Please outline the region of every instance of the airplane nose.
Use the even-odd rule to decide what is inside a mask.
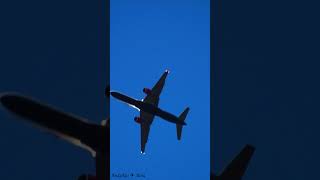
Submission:
[[[109,93],[113,96],[113,97],[118,99],[121,100],[126,99],[124,98],[125,96],[120,93],[113,91]]]
[[[118,93],[113,91],[109,93],[113,96],[117,96]]]
[[[36,103],[33,102],[25,97],[22,96],[17,94],[12,93],[8,93],[1,96],[0,97],[0,101],[3,106],[8,110],[18,115],[27,115],[32,114],[32,113],[34,109],[32,109]]]
[[[8,109],[12,109],[14,105],[13,105],[16,100],[17,102],[17,96],[16,96],[12,94],[2,94],[0,97],[0,101],[2,105]]]
[[[115,98],[120,99],[121,95],[117,92],[112,91],[111,93],[110,91],[111,96]]]

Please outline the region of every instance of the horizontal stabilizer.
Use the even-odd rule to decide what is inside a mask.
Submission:
[[[182,130],[183,126],[180,124],[176,124],[177,138],[179,140],[181,140]],[[179,119],[180,121],[184,122],[188,113],[190,108],[187,108],[180,114]]]

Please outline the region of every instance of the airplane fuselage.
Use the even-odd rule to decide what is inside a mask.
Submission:
[[[147,112],[147,113],[155,115],[160,117],[168,121],[173,123],[182,125],[186,125],[186,123],[182,121],[180,121],[178,117],[159,108],[158,107],[148,103],[146,103],[142,101],[136,100],[130,97],[120,93],[116,92],[111,92],[111,95],[119,100],[120,100],[129,104],[137,108],[141,111]]]

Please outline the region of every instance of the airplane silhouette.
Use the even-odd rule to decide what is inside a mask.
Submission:
[[[94,159],[95,159],[96,175],[92,175],[84,174],[79,176],[78,180],[103,180],[110,179],[110,130],[109,119],[102,121],[100,125],[88,122],[87,120],[68,113],[63,112],[52,107],[25,96],[15,93],[5,93],[0,98],[0,102],[7,110],[29,121],[38,127],[47,131],[65,140],[90,152]]]
[[[65,140],[90,152],[95,159],[96,175],[82,174],[84,175],[79,176],[78,180],[103,180],[110,179],[110,123],[110,119],[104,120],[100,124],[89,123],[86,119],[78,117],[69,113],[63,112],[57,109],[25,96],[15,93],[5,93],[0,97],[0,101],[3,106],[11,112],[27,120],[37,126]],[[220,175],[211,174],[209,179],[220,180],[242,180],[242,178],[254,153],[255,149],[252,145],[246,145],[241,151],[222,172]],[[110,88],[106,88],[106,93],[107,97]]]
[[[133,119],[140,125],[141,133],[140,132],[141,138],[141,153],[144,153],[146,144],[147,143],[151,125],[155,117],[156,116],[160,117],[165,120],[172,123],[176,124],[177,139],[181,141],[181,137],[183,125],[186,125],[185,120],[189,111],[188,106],[178,117],[174,115],[159,108],[158,106],[160,98],[160,95],[165,84],[166,78],[170,71],[166,70],[162,75],[155,85],[154,85],[152,89],[147,88],[143,88],[143,92],[146,94],[145,98],[141,100],[137,100],[125,95],[118,92],[112,91],[111,95],[115,98],[130,105],[131,106],[140,111],[140,116]]]
[[[250,160],[254,153],[255,149],[252,145],[246,145],[241,151],[227,166],[222,172],[219,176],[218,174],[218,176],[212,173],[211,172],[210,179],[213,180],[242,180],[243,175],[244,175],[250,161]]]

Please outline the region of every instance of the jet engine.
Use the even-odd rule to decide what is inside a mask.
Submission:
[[[96,176],[91,175],[87,174],[82,174],[84,175],[79,176],[78,180],[97,180]]]
[[[148,88],[143,88],[143,92],[148,95],[151,94],[152,91]]]
[[[134,121],[140,124],[141,122],[141,118],[140,117],[136,117],[135,116]]]

